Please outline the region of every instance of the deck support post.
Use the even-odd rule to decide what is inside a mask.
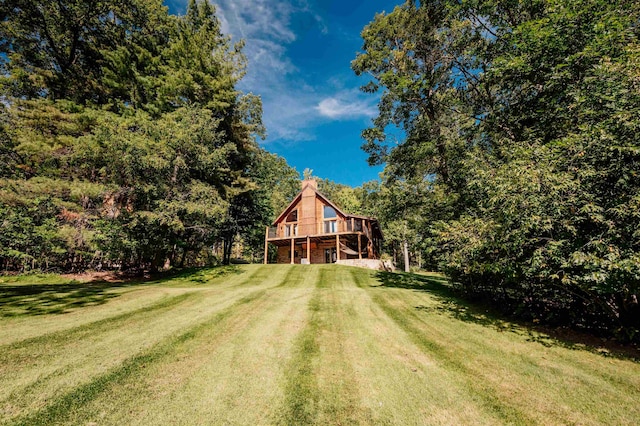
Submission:
[[[358,257],[361,261],[362,258],[361,237],[362,236],[359,232],[358,237]]]
[[[307,243],[307,251],[306,255],[308,263],[311,264],[310,259],[310,238],[307,234],[307,239],[306,237]]]
[[[293,264],[295,263],[294,258],[294,247],[295,249],[294,242],[294,238],[291,238],[291,242],[290,249],[291,247],[290,254],[290,263]]]
[[[340,259],[340,243],[339,234],[336,234],[336,261],[339,261]]]
[[[265,236],[264,255],[264,264],[267,264],[268,262],[268,242],[269,230],[269,226],[267,226],[266,229]]]

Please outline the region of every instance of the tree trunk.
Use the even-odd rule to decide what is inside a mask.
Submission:
[[[185,247],[183,250],[181,258],[179,265],[179,268],[183,268],[188,252],[187,248]]]
[[[223,250],[223,262],[221,262],[225,265],[229,265],[230,263],[230,259],[232,251],[233,240],[233,236],[229,237],[225,237],[224,241]]]
[[[176,261],[177,244],[174,244],[172,248],[171,254],[170,254],[168,258],[170,266],[171,265],[175,265]]]
[[[161,261],[162,263],[166,256],[166,252],[164,251],[159,251],[154,254],[154,255],[151,261],[150,268],[150,273],[157,273],[159,270],[159,265]]]
[[[409,263],[409,257],[408,244],[407,240],[404,240],[403,243],[404,263],[404,271],[406,272],[410,272]]]

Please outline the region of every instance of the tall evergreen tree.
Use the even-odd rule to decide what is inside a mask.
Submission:
[[[0,86],[4,102],[0,131],[2,160],[0,164],[0,209],[11,213],[3,223],[0,265],[15,270],[30,267],[69,269],[104,266],[156,269],[167,263],[198,262],[199,253],[217,241],[228,240],[249,227],[252,220],[264,213],[251,173],[258,150],[255,138],[263,135],[260,99],[252,94],[244,95],[234,87],[244,72],[245,61],[240,44],[232,46],[228,37],[222,34],[213,6],[207,1],[191,1],[185,16],[170,16],[160,1],[116,0],[92,2],[36,0],[1,3],[2,65],[4,71]]]
[[[131,34],[150,33],[158,17],[166,16],[166,9],[161,6],[161,0],[104,0],[94,1],[13,0],[0,2],[0,48],[3,73],[2,86],[5,94],[29,98],[66,99],[81,103],[87,102],[104,103],[109,101],[109,94],[103,79],[103,68],[108,64],[104,54],[118,48]]]

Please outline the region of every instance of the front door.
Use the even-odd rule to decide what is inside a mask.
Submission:
[[[335,263],[337,259],[337,255],[336,248],[328,248],[326,249],[325,250],[325,263]]]

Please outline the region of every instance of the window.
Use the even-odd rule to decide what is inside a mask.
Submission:
[[[286,219],[286,222],[297,222],[298,220],[298,210],[296,209],[289,213],[289,214]]]
[[[324,224],[324,233],[336,233],[337,231],[337,221],[335,220],[331,220],[329,221],[325,221]]]
[[[329,206],[324,206],[323,214],[325,219],[330,218],[336,218],[337,216],[336,210]]]
[[[296,224],[286,224],[284,228],[285,237],[297,236],[298,232],[298,225]]]
[[[296,249],[296,251],[294,251],[294,258],[298,258],[299,257],[299,253]],[[288,250],[287,253],[287,258],[290,258],[291,256],[291,250]]]

